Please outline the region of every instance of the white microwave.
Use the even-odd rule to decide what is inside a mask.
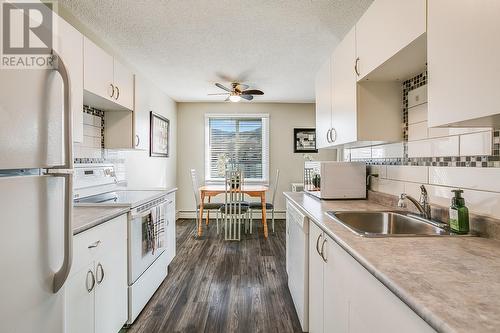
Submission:
[[[307,161],[304,167],[304,191],[321,199],[366,199],[366,164],[363,162],[344,162],[322,161]]]

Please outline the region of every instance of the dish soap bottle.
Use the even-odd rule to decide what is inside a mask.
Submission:
[[[454,195],[451,206],[449,210],[449,223],[451,231],[460,234],[467,234],[469,231],[469,216],[468,209],[465,205],[465,200],[461,195],[464,191],[459,189],[457,190],[452,190]]]

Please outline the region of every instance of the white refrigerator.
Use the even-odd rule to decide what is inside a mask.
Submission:
[[[72,170],[73,166],[70,101],[70,81],[63,60],[58,58],[58,68],[54,70],[28,69],[0,69],[0,333],[23,333],[28,332],[55,333],[64,332],[64,286],[71,267],[72,257]]]

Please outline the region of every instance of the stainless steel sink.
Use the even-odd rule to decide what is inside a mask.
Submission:
[[[392,211],[357,211],[331,212],[326,213],[335,220],[339,222],[356,234],[365,237],[374,237],[429,236],[446,236],[455,235],[444,228],[446,224],[430,221],[411,214],[406,212]]]

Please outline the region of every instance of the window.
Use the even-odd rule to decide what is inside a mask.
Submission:
[[[269,165],[269,115],[211,115],[205,115],[205,180],[214,182],[223,181],[224,177],[224,169],[225,165],[234,166],[240,168],[244,173],[246,182],[264,183],[268,183]]]

